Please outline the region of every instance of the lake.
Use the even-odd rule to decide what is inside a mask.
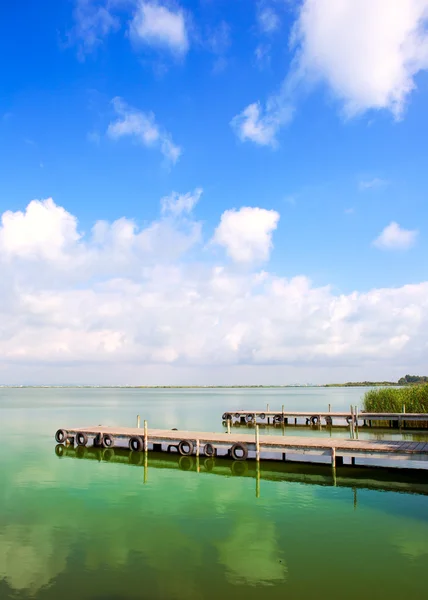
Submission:
[[[54,432],[60,427],[84,426],[93,424],[135,426],[137,413],[152,427],[222,431],[221,414],[227,410],[277,408],[308,410],[343,410],[361,402],[364,388],[332,388],[147,390],[127,389],[0,389],[1,490],[0,495],[0,599],[124,600],[141,598],[153,600],[234,598],[259,599],[359,598],[425,596],[428,555],[428,473],[409,475],[407,471],[369,470],[358,467],[338,469],[335,480],[330,467],[290,463],[262,464],[261,479],[257,486],[254,463],[202,462],[200,472],[174,455],[149,454],[147,463],[132,464],[128,452],[105,455],[89,448],[81,460],[72,448],[59,458],[55,452]],[[345,429],[317,431],[290,428],[291,435],[350,435]],[[385,430],[360,433],[364,436],[395,438],[401,433]],[[404,433],[408,439],[428,439],[428,433]]]

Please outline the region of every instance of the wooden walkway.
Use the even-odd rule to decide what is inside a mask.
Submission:
[[[343,427],[343,421],[349,422],[353,420],[355,425],[364,426],[370,426],[375,422],[382,422],[398,428],[405,427],[406,423],[428,423],[428,413],[407,413],[403,412],[399,413],[362,412],[340,411],[293,411],[280,409],[279,411],[265,410],[236,410],[223,413],[222,418],[225,425],[229,420],[232,425],[237,424],[281,424],[288,425],[292,424],[321,425],[337,425],[340,421]]]
[[[337,437],[329,438],[322,437],[259,435],[258,427],[254,434],[242,433],[235,430],[231,433],[207,432],[96,426],[59,430],[56,435],[57,441],[67,443],[72,439],[77,445],[99,444],[109,448],[117,446],[128,447],[135,450],[178,451],[183,455],[230,456],[236,460],[244,460],[248,458],[282,460],[288,460],[294,455],[304,456],[304,460],[310,462],[322,457],[333,465],[343,464],[343,458],[349,458],[354,465],[357,459],[389,460],[406,462],[406,467],[421,468],[419,461],[424,461],[428,468],[428,442],[389,441],[345,439]]]

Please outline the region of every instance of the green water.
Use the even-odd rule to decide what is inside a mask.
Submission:
[[[137,413],[153,427],[222,430],[221,415],[225,410],[286,406],[291,409],[325,409],[330,402],[334,411],[359,403],[362,389],[239,390],[43,390],[27,389],[17,390],[1,389],[0,394],[0,599],[78,599],[123,600],[128,599],[301,598],[379,598],[425,597],[428,560],[428,472],[410,476],[407,471],[377,471],[360,468],[338,470],[335,479],[329,466],[264,464],[258,477],[253,461],[245,465],[218,459],[214,464],[201,459],[198,473],[195,459],[183,461],[171,455],[149,454],[146,466],[143,455],[134,457],[123,451],[107,454],[88,448],[82,457],[72,449],[57,457],[53,435],[58,427],[98,424],[109,425],[134,425]],[[389,431],[362,434],[391,437],[400,435]],[[428,439],[425,433],[417,433],[417,439]],[[332,435],[349,435],[340,429]]]

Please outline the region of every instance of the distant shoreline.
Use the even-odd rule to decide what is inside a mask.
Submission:
[[[17,385],[19,384],[12,385],[0,384],[0,389],[271,389],[302,388],[359,387],[381,387],[398,386],[399,384],[395,382],[364,382],[358,383],[349,382],[345,383],[315,384],[297,384],[275,385]]]

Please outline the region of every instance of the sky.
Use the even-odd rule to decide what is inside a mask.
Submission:
[[[2,3],[0,25],[1,76],[0,115],[0,384],[276,384],[362,380],[396,380],[405,374],[428,374],[428,145],[428,0],[190,0],[26,0]]]

